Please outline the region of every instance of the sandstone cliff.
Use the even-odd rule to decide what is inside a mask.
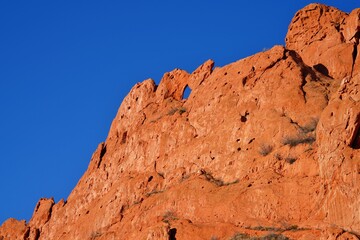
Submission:
[[[42,240],[49,239],[208,239],[265,239],[271,236],[275,239],[360,239],[360,60],[359,54],[360,22],[360,9],[355,9],[349,14],[332,7],[316,4],[312,4],[297,12],[290,24],[285,46],[275,46],[271,49],[219,68],[214,68],[214,61],[208,60],[192,73],[177,69],[165,74],[158,87],[151,78],[135,85],[123,102],[112,124],[106,141],[99,145],[92,157],[88,168],[66,201],[62,200],[56,203],[51,199],[41,199],[35,209],[32,219],[28,222],[9,219],[0,226],[0,239]],[[182,99],[185,87],[190,87],[192,91],[188,99]]]

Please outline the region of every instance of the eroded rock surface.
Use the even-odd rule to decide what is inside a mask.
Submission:
[[[311,4],[298,12],[290,24],[286,40],[286,47],[278,46],[220,68],[215,67],[212,60],[207,61],[192,73],[177,69],[165,74],[159,85],[149,79],[135,85],[122,103],[112,124],[106,141],[98,146],[90,161],[88,168],[66,201],[62,200],[55,204],[52,199],[41,199],[35,209],[33,217],[29,223],[10,219],[0,227],[0,239],[210,239],[230,239],[236,236],[263,236],[271,233],[294,239],[358,239],[360,234],[360,76],[358,51],[359,45],[359,8],[348,14],[334,8],[318,4]],[[182,99],[185,87],[190,87],[192,91],[188,99]]]
[[[304,62],[308,65],[313,67],[320,72],[335,79],[341,79],[345,77],[359,73],[360,69],[360,57],[358,57],[359,50],[360,26],[360,9],[355,9],[349,14],[343,12],[333,7],[317,4],[311,4],[297,12],[290,25],[288,33],[286,37],[286,48],[297,51],[302,57]]]

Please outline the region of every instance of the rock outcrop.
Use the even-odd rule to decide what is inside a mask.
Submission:
[[[335,8],[317,4],[312,4],[297,12],[289,27],[289,31],[286,37],[286,47],[299,53],[306,64],[314,68],[325,75],[335,79],[341,79],[348,76],[355,75],[360,72],[360,60],[357,56],[359,52],[360,24],[360,9],[356,9],[349,14],[342,12]]]
[[[285,46],[275,46],[271,49],[219,68],[214,67],[214,61],[208,60],[191,74],[179,69],[166,73],[158,86],[150,79],[135,85],[122,103],[112,124],[106,141],[99,145],[92,157],[88,168],[66,201],[54,203],[53,199],[40,199],[29,223],[12,219],[7,220],[0,228],[0,239],[72,239],[248,239],[272,234],[280,239],[360,239],[360,62],[359,58],[360,9],[356,9],[349,14],[332,7],[316,4],[311,4],[298,12],[290,24]],[[192,88],[188,99],[182,99],[186,87]]]

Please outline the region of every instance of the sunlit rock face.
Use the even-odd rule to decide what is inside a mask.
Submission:
[[[0,239],[52,239],[237,239],[266,236],[272,234],[280,239],[358,239],[360,232],[360,61],[358,56],[360,32],[360,9],[355,9],[349,14],[332,7],[316,4],[311,4],[297,12],[290,24],[285,46],[275,46],[268,50],[219,68],[215,67],[213,60],[208,60],[192,73],[177,69],[165,74],[158,86],[151,78],[135,85],[122,103],[112,124],[106,141],[99,144],[90,161],[88,168],[66,201],[62,200],[56,203],[51,199],[41,199],[35,208],[33,216],[29,223],[12,219],[7,220],[0,228]],[[186,100],[183,95],[186,88],[192,89]]]

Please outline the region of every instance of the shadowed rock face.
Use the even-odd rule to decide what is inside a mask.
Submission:
[[[286,47],[299,53],[306,64],[313,67],[321,72],[325,75],[329,76],[335,79],[341,79],[351,75],[355,76],[360,70],[360,57],[358,57],[360,32],[360,9],[356,9],[349,14],[347,14],[333,7],[317,4],[311,4],[297,12],[290,25],[288,33],[286,37]]]
[[[92,157],[87,170],[67,200],[56,203],[51,199],[40,200],[29,223],[12,219],[7,220],[0,228],[0,239],[214,239],[229,239],[236,236],[262,236],[271,233],[294,239],[358,239],[360,232],[360,66],[358,54],[360,8],[348,14],[333,8],[318,4],[311,4],[298,12],[290,24],[286,40],[286,47],[278,46],[220,68],[214,68],[214,61],[208,60],[191,74],[179,69],[166,73],[157,87],[151,78],[135,85],[121,105],[105,142],[100,144]],[[188,98],[183,100],[183,91],[188,86],[192,91]]]

